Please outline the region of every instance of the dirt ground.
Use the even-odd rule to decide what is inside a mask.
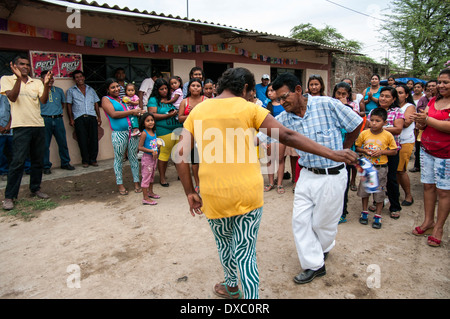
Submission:
[[[53,209],[39,212],[29,221],[3,214],[0,218],[0,299],[95,298],[213,299],[217,298],[212,292],[213,284],[222,280],[223,275],[213,237],[205,217],[191,217],[185,197],[174,167],[169,165],[168,174],[169,188],[162,188],[156,176],[155,191],[162,196],[157,206],[142,206],[141,201],[142,195],[134,193],[132,182],[126,184],[130,192],[127,197],[118,194],[112,169],[83,175],[44,181],[42,187],[59,206]],[[295,248],[291,227],[292,182],[285,180],[286,194],[280,195],[274,190],[265,194],[264,212],[257,244],[257,254],[261,285],[260,298],[265,299],[444,299],[450,298],[449,245],[448,222],[444,235],[442,247],[436,248],[427,247],[426,238],[413,236],[410,231],[422,222],[423,214],[423,194],[418,173],[410,173],[413,195],[416,202],[410,207],[404,207],[399,220],[389,219],[387,207],[383,211],[383,227],[379,230],[358,223],[361,203],[355,192],[350,191],[348,222],[339,225],[336,247],[332,250],[326,262],[327,275],[305,285],[294,284],[293,279],[301,270]],[[28,186],[23,184],[19,198],[28,198]],[[125,180],[132,181],[129,166],[124,166]],[[5,196],[2,188],[0,196]]]

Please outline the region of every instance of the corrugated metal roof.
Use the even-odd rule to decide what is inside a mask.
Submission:
[[[313,49],[353,54],[354,53],[343,48],[314,42],[261,32],[204,21],[177,16],[175,17],[171,15],[159,14],[154,11],[149,12],[148,10],[131,9],[127,7],[122,8],[117,5],[111,6],[106,3],[100,4],[96,1],[76,0],[66,0],[62,1],[54,0],[33,0],[38,2],[68,7],[72,4],[84,10],[114,14],[118,15],[138,17],[146,19],[161,20],[173,23],[186,24],[208,28],[218,29],[222,32],[227,33],[232,37],[242,37],[251,38],[257,41],[261,41],[278,42],[281,46],[288,47],[305,46]]]

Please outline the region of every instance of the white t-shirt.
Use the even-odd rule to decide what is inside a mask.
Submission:
[[[152,78],[146,78],[142,83],[139,89],[139,91],[143,92],[143,107],[146,108],[148,101],[149,98],[152,92],[153,86],[154,86],[154,82]]]
[[[399,137],[400,144],[413,143],[415,143],[415,136],[414,132],[415,124],[413,121],[407,128],[403,128],[403,129]],[[401,109],[402,113],[404,114],[409,106],[413,105],[409,103],[406,103]]]

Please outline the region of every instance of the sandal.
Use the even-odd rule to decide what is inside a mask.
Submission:
[[[156,205],[159,204],[155,201],[147,200],[143,199],[142,202],[143,205]]]
[[[149,195],[150,194],[146,195],[150,198],[156,199],[160,199],[162,197],[159,195],[155,194]]]
[[[142,192],[142,188],[138,187],[140,188],[135,188],[134,191],[136,193],[141,193]]]
[[[282,185],[278,185],[280,186],[277,186],[277,193],[279,194],[283,194],[285,193],[285,189],[284,188]]]
[[[394,212],[390,212],[390,217],[393,219],[399,219],[400,217],[400,212],[398,211],[392,211]]]
[[[432,236],[429,236],[427,240],[427,244],[432,247],[440,247],[441,242],[442,241]]]
[[[417,226],[412,232],[413,235],[418,236],[427,235],[431,235],[434,227],[431,227],[424,230],[419,226]]]
[[[352,191],[357,191],[357,186],[354,184],[350,185],[351,192]]]
[[[274,187],[274,185],[272,184],[267,184],[264,188],[264,192],[267,192],[273,189]]]
[[[213,291],[217,296],[218,296],[222,298],[229,299],[242,299],[242,293],[239,288],[236,292],[232,292],[228,290],[228,286],[223,282],[215,285],[214,284]],[[224,286],[225,290],[226,290],[226,294],[220,293],[217,289],[218,285],[220,286]]]
[[[119,190],[119,194],[123,196],[128,195],[128,191],[126,189],[124,190]]]

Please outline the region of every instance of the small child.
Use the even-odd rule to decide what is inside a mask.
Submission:
[[[141,159],[141,172],[142,176],[141,187],[143,191],[143,199],[142,201],[143,205],[155,205],[158,203],[151,199],[158,199],[161,197],[153,192],[153,181],[157,165],[157,161],[160,145],[158,143],[156,133],[155,119],[153,114],[148,112],[143,114],[140,120],[139,128],[141,132],[138,149],[144,153]]]
[[[170,78],[169,83],[170,88],[171,98],[170,100],[165,101],[165,103],[174,105],[178,111],[179,107],[183,99],[182,85],[182,81],[180,77],[176,76],[174,76]]]
[[[397,154],[397,145],[392,134],[382,128],[386,123],[387,117],[387,113],[385,109],[381,108],[376,108],[371,113],[369,125],[371,129],[362,131],[355,142],[357,152],[364,154],[367,159],[369,159],[378,173],[379,183],[377,192],[373,194],[376,205],[376,210],[372,227],[377,229],[381,228],[381,213],[385,196],[385,191],[387,180],[387,175],[388,169],[387,164],[388,160],[387,155],[391,156]],[[362,204],[363,210],[359,220],[361,224],[368,225],[368,207],[370,194],[365,191],[361,181],[360,181],[357,193],[358,196],[362,198]]]
[[[129,110],[133,110],[134,109],[139,108],[139,97],[134,93],[136,92],[135,85],[132,83],[128,83],[125,87],[125,95],[122,99],[122,100],[127,106]],[[133,117],[130,117],[132,127],[131,136],[135,136],[140,135],[138,119],[136,117],[132,116]]]

